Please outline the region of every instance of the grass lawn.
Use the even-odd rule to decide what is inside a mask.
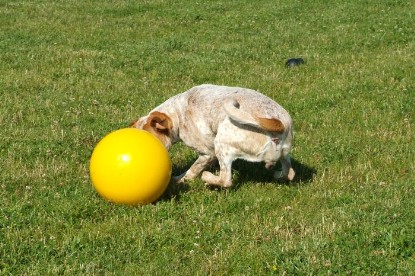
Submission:
[[[0,275],[184,275],[302,275],[333,274],[414,275],[415,268],[415,3],[411,1],[388,0],[370,1],[293,1],[289,0],[231,1],[27,1],[0,1]],[[273,98],[289,111],[294,120],[295,140],[292,155],[297,176],[291,185],[274,183],[263,165],[237,161],[234,167],[234,187],[228,191],[208,190],[199,179],[185,185],[170,185],[162,199],[155,204],[138,207],[119,206],[106,202],[95,193],[89,179],[89,159],[96,143],[109,132],[124,127],[171,96],[203,83],[208,83],[247,87],[258,90]],[[197,155],[181,143],[171,150],[174,174],[181,172],[190,166]],[[301,56],[307,63],[296,68],[285,68],[285,60]]]

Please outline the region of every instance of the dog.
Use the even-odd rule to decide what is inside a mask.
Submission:
[[[265,162],[265,168],[272,168],[279,159],[282,166],[282,171],[275,171],[274,177],[291,181],[295,175],[289,155],[292,146],[293,136],[292,119],[284,108],[268,97],[256,91],[246,88],[222,86],[204,84],[190,89],[169,99],[155,108],[147,115],[133,122],[131,127],[145,130],[155,135],[164,145],[168,149],[176,142],[181,141],[198,152],[199,156],[192,166],[184,173],[173,178],[177,182],[184,182],[199,176],[206,184],[228,188],[232,186],[232,176],[231,169],[233,161],[237,159],[242,159],[253,162]],[[220,167],[219,175],[215,175],[206,170],[217,160]]]

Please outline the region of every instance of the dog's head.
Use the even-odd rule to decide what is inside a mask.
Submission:
[[[168,149],[170,148],[173,142],[172,139],[172,134],[173,124],[171,118],[167,115],[161,112],[155,111],[148,115],[141,118],[131,123],[131,127],[135,128],[142,129],[151,133],[157,137],[164,145]]]

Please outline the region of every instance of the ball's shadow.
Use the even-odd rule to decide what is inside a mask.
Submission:
[[[275,168],[269,169],[265,168],[264,163],[253,163],[241,160],[238,160],[233,163],[233,184],[231,190],[237,190],[244,185],[250,182],[257,182],[267,184],[272,183],[276,185],[307,185],[312,182],[313,179],[317,172],[315,168],[309,166],[297,160],[292,158],[292,166],[296,173],[295,177],[293,181],[276,181],[273,177],[274,171],[280,169],[279,163]],[[171,181],[166,191],[161,198],[162,201],[175,199],[176,200],[180,200],[181,195],[188,192],[193,189],[191,183],[174,183]],[[173,166],[172,175],[178,175],[186,171],[193,163],[189,163],[184,166]],[[219,165],[213,165],[210,171],[218,173]]]

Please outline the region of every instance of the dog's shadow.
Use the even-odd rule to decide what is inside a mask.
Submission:
[[[312,182],[314,177],[317,172],[315,168],[309,166],[297,160],[292,158],[291,160],[292,166],[295,172],[295,176],[292,181],[280,180],[274,180],[274,172],[277,170],[281,170],[281,166],[282,165],[278,164],[274,167],[270,169],[266,169],[264,162],[257,163],[253,163],[242,160],[238,160],[234,162],[233,167],[235,171],[236,177],[234,177],[234,187],[231,189],[237,189],[241,187],[247,183],[253,182],[267,184],[271,183],[277,185],[307,185]]]
[[[257,163],[248,162],[243,160],[238,160],[233,163],[233,184],[231,190],[237,190],[247,183],[251,183],[253,182],[267,184],[272,183],[276,185],[307,185],[311,183],[317,172],[315,168],[309,166],[293,158],[291,160],[293,169],[296,173],[295,177],[293,181],[278,181],[273,178],[274,171],[281,169],[279,164],[275,167],[271,169],[266,169],[263,162]],[[168,187],[160,200],[180,200],[181,195],[186,193],[192,190],[192,183],[174,183],[171,181]],[[192,163],[190,163],[183,166],[173,166],[172,175],[178,175],[186,171],[190,167]],[[215,165],[209,170],[215,173],[218,173],[219,165]],[[217,187],[212,187],[212,189],[217,189]]]

